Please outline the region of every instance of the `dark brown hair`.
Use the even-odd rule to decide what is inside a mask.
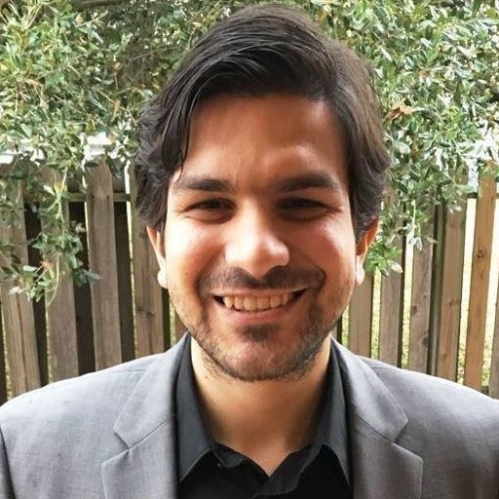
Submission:
[[[200,39],[182,61],[163,89],[144,110],[138,127],[139,147],[135,163],[137,186],[136,204],[139,215],[146,224],[161,230],[166,218],[168,184],[173,173],[181,167],[186,157],[190,123],[195,107],[210,97],[222,95],[260,96],[272,93],[290,94],[327,102],[342,124],[347,138],[348,173],[352,214],[356,234],[359,238],[379,215],[386,171],[389,161],[384,142],[378,102],[371,84],[371,74],[365,63],[351,50],[341,43],[328,39],[306,15],[292,8],[274,5],[247,7],[217,24]]]

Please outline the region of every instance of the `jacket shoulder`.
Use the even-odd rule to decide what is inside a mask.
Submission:
[[[454,408],[458,410],[468,411],[477,409],[481,411],[491,412],[493,416],[499,417],[499,401],[485,395],[475,390],[455,382],[438,377],[422,373],[399,368],[373,359],[361,358],[364,363],[376,374],[395,396],[398,402],[405,405],[415,402],[418,406],[424,401],[431,403],[432,407],[445,409]]]
[[[107,409],[120,406],[120,399],[125,400],[143,374],[149,367],[160,359],[162,355],[152,355],[95,372],[52,383],[46,386],[26,393],[16,397],[4,404],[0,409],[0,424],[4,425],[14,421],[19,422],[27,419],[54,418],[58,413],[62,413],[66,416],[71,413],[78,414],[89,411]]]
[[[398,368],[373,360],[363,359],[364,363],[371,369],[388,389],[395,401],[408,417],[408,423],[400,438],[421,455],[428,449],[446,448],[459,454],[463,457],[474,455],[478,452],[487,455],[499,456],[499,401],[470,388],[451,381],[421,373]]]
[[[17,498],[34,498],[35,489],[38,493],[37,497],[78,498],[82,497],[95,499],[104,497],[101,470],[103,463],[117,456],[149,435],[172,415],[171,391],[174,387],[181,348],[174,347],[163,354],[146,357],[93,373],[51,384],[13,399],[0,408],[0,476],[8,477]],[[117,425],[120,421],[123,428],[123,419],[128,432],[118,431]]]
[[[346,390],[350,413],[377,432],[384,435],[391,435],[394,428],[404,428],[397,438],[407,441],[408,446],[421,451],[438,447],[470,450],[477,449],[482,445],[485,452],[491,451],[495,456],[499,456],[499,402],[472,389],[444,379],[395,367],[376,360],[357,356],[340,345],[335,344],[339,357],[343,380]]]

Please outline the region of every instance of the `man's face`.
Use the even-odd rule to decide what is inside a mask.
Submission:
[[[344,141],[340,125],[325,103],[294,96],[270,95],[258,98],[221,97],[210,100],[200,106],[192,121],[188,154],[182,170],[175,174],[169,186],[167,215],[164,236],[149,230],[160,265],[160,283],[168,289],[176,311],[203,352],[203,359],[217,372],[245,381],[298,378],[309,369],[319,352],[328,347],[328,334],[348,303],[354,287],[363,280],[362,264],[375,227],[356,244],[352,222]]]

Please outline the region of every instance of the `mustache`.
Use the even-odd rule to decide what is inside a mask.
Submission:
[[[253,289],[257,290],[264,289],[303,288],[320,286],[325,278],[324,272],[318,269],[293,269],[285,267],[277,267],[270,270],[266,275],[261,278],[256,278],[240,268],[230,268],[214,272],[203,278],[200,283],[200,289],[210,290],[211,289],[236,288]]]

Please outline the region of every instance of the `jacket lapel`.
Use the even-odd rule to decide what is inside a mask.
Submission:
[[[344,348],[335,343],[345,388],[350,432],[352,466],[353,470],[354,499],[371,499],[390,498],[420,499],[421,495],[423,464],[422,458],[399,445],[397,440],[408,422],[407,416],[385,385],[374,372],[361,360]]]
[[[175,499],[177,495],[177,475],[175,455],[174,388],[185,340],[184,339],[148,368],[135,388],[115,423],[114,430],[129,448],[102,464],[102,475],[105,499]],[[421,458],[398,444],[397,440],[409,419],[384,384],[368,366],[349,351],[335,343],[345,388],[348,410],[354,490],[354,499],[369,499],[390,498],[421,499],[423,462]]]
[[[175,453],[174,388],[185,340],[182,340],[147,369],[132,393],[114,425],[114,431],[129,448],[105,462],[101,468],[105,499],[174,499],[177,494],[177,475]]]

